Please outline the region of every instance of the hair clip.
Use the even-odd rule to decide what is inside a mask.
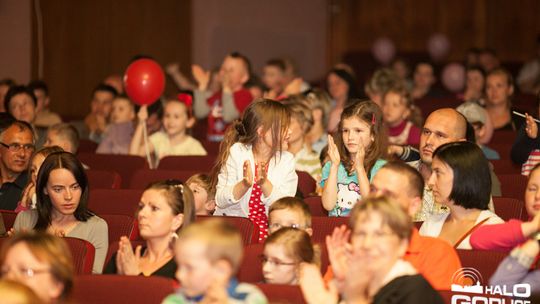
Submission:
[[[372,120],[371,121],[372,125],[375,125],[376,121],[375,115],[376,114],[372,113]]]
[[[181,194],[183,194],[184,186],[181,184],[177,184],[172,187],[174,187],[180,190]]]
[[[185,104],[188,109],[190,116],[192,116],[192,109],[193,99],[191,95],[189,94],[183,93],[181,93],[177,95],[178,100],[183,103]]]

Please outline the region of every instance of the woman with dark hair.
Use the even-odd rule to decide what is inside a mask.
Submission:
[[[45,160],[39,171],[36,184],[37,204],[37,209],[24,211],[18,214],[14,226],[14,231],[21,231],[33,229],[40,231],[45,231],[58,236],[79,238],[90,242],[95,248],[95,257],[93,267],[93,273],[101,273],[108,248],[108,230],[107,223],[90,211],[87,207],[89,193],[88,180],[82,165],[74,155],[68,152],[58,152],[50,154]]]
[[[327,80],[327,89],[334,103],[333,108],[329,115],[328,128],[328,132],[332,133],[336,131],[340,119],[341,113],[346,106],[349,100],[360,98],[355,77],[345,69],[335,68],[328,73]]]
[[[73,263],[69,248],[62,239],[46,233],[40,232],[27,232],[25,233],[19,233],[5,240],[0,251],[0,260],[1,278],[16,281],[29,287],[40,299],[44,303],[67,303],[72,290],[74,277]],[[7,300],[4,293],[0,292],[2,296],[0,300]],[[32,301],[32,303],[42,303],[38,301]]]
[[[420,235],[440,238],[449,242],[457,249],[472,249],[470,242],[470,236],[474,230],[483,225],[503,223],[504,221],[488,209],[491,193],[491,181],[489,164],[482,151],[476,144],[469,142],[453,142],[442,145],[435,150],[432,165],[432,174],[428,181],[428,185],[432,190],[436,201],[447,206],[450,210],[450,214],[443,214],[433,215],[424,222],[419,231]]]
[[[175,274],[177,270],[172,244],[177,237],[177,233],[195,220],[195,210],[193,194],[189,187],[177,180],[167,180],[152,183],[145,188],[139,203],[137,215],[140,235],[146,242],[145,246],[138,246],[134,251],[128,238],[124,235],[119,241],[119,248],[104,269],[104,273],[109,274],[160,276],[175,279]]]

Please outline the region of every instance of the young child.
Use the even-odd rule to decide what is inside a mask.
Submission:
[[[169,99],[164,106],[164,114],[162,119],[163,129],[149,136],[148,141],[148,145],[149,153],[153,155],[155,159],[155,167],[162,157],[170,155],[206,155],[207,153],[199,141],[188,135],[187,131],[194,125],[195,121],[188,105],[175,99]],[[139,123],[136,128],[130,146],[130,154],[144,156],[146,155],[143,134],[143,125],[146,121],[148,117],[147,106],[142,106],[138,113]]]
[[[192,224],[181,231],[175,246],[175,257],[178,267],[176,274],[181,286],[177,293],[169,296],[161,303],[165,304],[188,303],[228,303],[232,304],[243,303],[249,303],[258,304],[267,303],[267,299],[258,288],[250,284],[238,282],[234,277],[241,263],[243,251],[243,246],[240,234],[235,227],[220,219],[214,218]]]
[[[272,99],[279,100],[284,97],[283,92],[287,83],[286,72],[286,63],[282,59],[276,58],[277,59],[272,59],[266,62],[265,66],[263,68],[263,73],[262,80],[267,89],[264,95],[266,99],[267,98]]]
[[[324,91],[320,89],[312,89],[311,92],[307,93],[305,101],[306,105],[312,110],[313,125],[308,134],[306,134],[306,139],[316,153],[320,154],[322,149],[327,145],[327,132],[328,122],[331,105],[331,100],[329,95]]]
[[[409,145],[418,146],[420,142],[420,128],[416,125],[421,122],[413,121],[413,119],[417,120],[419,119],[414,118],[415,109],[407,90],[403,85],[397,85],[392,88],[383,95],[383,104],[382,108],[384,121],[388,128],[388,140],[390,144],[401,145]]]
[[[65,151],[76,155],[79,145],[79,134],[76,128],[69,124],[65,123],[61,123],[52,126],[48,128],[44,145],[46,147],[57,146],[61,147]]]
[[[194,110],[195,116],[199,119],[208,118],[208,140],[213,141],[222,141],[227,125],[236,119],[241,116],[246,107],[252,102],[253,98],[249,90],[244,87],[250,78],[251,70],[251,66],[249,60],[244,56],[235,52],[226,56],[222,64],[219,74],[222,89],[210,96],[211,92],[208,89],[210,78],[210,72],[202,70],[200,67],[193,69],[193,75],[198,84],[198,89],[194,91]]]
[[[498,152],[490,148],[485,145],[480,144],[479,139],[483,137],[487,129],[486,122],[488,114],[484,108],[473,101],[469,101],[462,104],[455,109],[462,114],[473,128],[474,130],[476,142],[479,145],[483,152],[485,157],[489,160],[496,160],[501,158]]]
[[[308,234],[302,230],[289,227],[285,227],[277,231],[269,236],[264,245],[264,249],[262,257],[262,270],[265,283],[276,284],[297,285],[299,268],[300,263],[308,263],[319,264],[318,250],[315,249]]]
[[[35,187],[37,179],[37,175],[42,164],[46,157],[50,154],[63,151],[60,147],[56,146],[52,146],[43,148],[35,152],[30,161],[29,174],[30,178],[28,183],[23,191],[21,200],[17,206],[15,210],[16,213],[30,209],[36,209],[36,203],[37,199],[36,196]]]
[[[186,181],[186,185],[192,190],[194,198],[196,215],[212,215],[214,211],[216,206],[215,201],[215,189],[212,188],[212,183],[211,179],[208,175],[203,173],[199,173],[192,176]]]
[[[290,227],[303,230],[310,236],[313,234],[312,225],[312,216],[308,205],[298,198],[294,197],[283,197],[272,204],[269,209],[269,235],[284,227]]]
[[[381,110],[373,101],[367,100],[356,102],[344,109],[335,139],[329,136],[328,153],[330,160],[323,168],[321,185],[323,189],[322,200],[324,208],[329,211],[329,216],[347,216],[360,197],[368,196],[370,185],[370,180],[386,162],[382,159],[386,150],[384,129]]]
[[[131,141],[134,132],[135,106],[128,98],[127,96],[122,95],[117,97],[113,100],[110,121],[110,123],[106,130],[104,138],[97,148],[96,153],[107,154],[128,154]]]
[[[310,145],[306,142],[305,137],[310,130],[313,124],[312,112],[305,104],[304,100],[307,98],[303,95],[300,94],[291,96],[282,101],[288,108],[291,114],[290,129],[290,135],[288,145],[288,152],[293,153],[296,164],[295,169],[298,171],[303,171],[308,173],[318,182],[320,182],[321,174],[321,166],[316,152],[312,150]]]
[[[247,217],[260,228],[259,240],[266,238],[268,225],[267,216],[268,209],[272,203],[282,197],[295,195],[298,182],[293,155],[286,151],[288,147],[290,114],[286,106],[273,100],[262,99],[249,105],[242,118],[229,127],[214,169],[213,184],[217,184],[216,191],[216,210],[214,215],[236,216]]]

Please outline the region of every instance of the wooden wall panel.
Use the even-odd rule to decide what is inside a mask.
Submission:
[[[188,68],[191,61],[190,56],[190,10],[191,4],[189,0],[176,1],[172,0],[120,0],[116,1],[98,0],[41,0],[43,20],[44,40],[44,79],[50,85],[52,109],[70,118],[82,117],[88,112],[91,92],[94,86],[111,73],[123,74],[130,59],[137,54],[147,54],[152,56],[162,65],[175,61],[179,62],[183,68]],[[173,86],[168,82],[167,92],[174,92]]]

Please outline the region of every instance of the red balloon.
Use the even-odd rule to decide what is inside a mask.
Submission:
[[[126,92],[132,101],[140,105],[150,105],[160,98],[164,90],[165,84],[165,77],[162,69],[158,63],[150,59],[140,59],[131,63],[127,68],[124,77],[124,83]]]

